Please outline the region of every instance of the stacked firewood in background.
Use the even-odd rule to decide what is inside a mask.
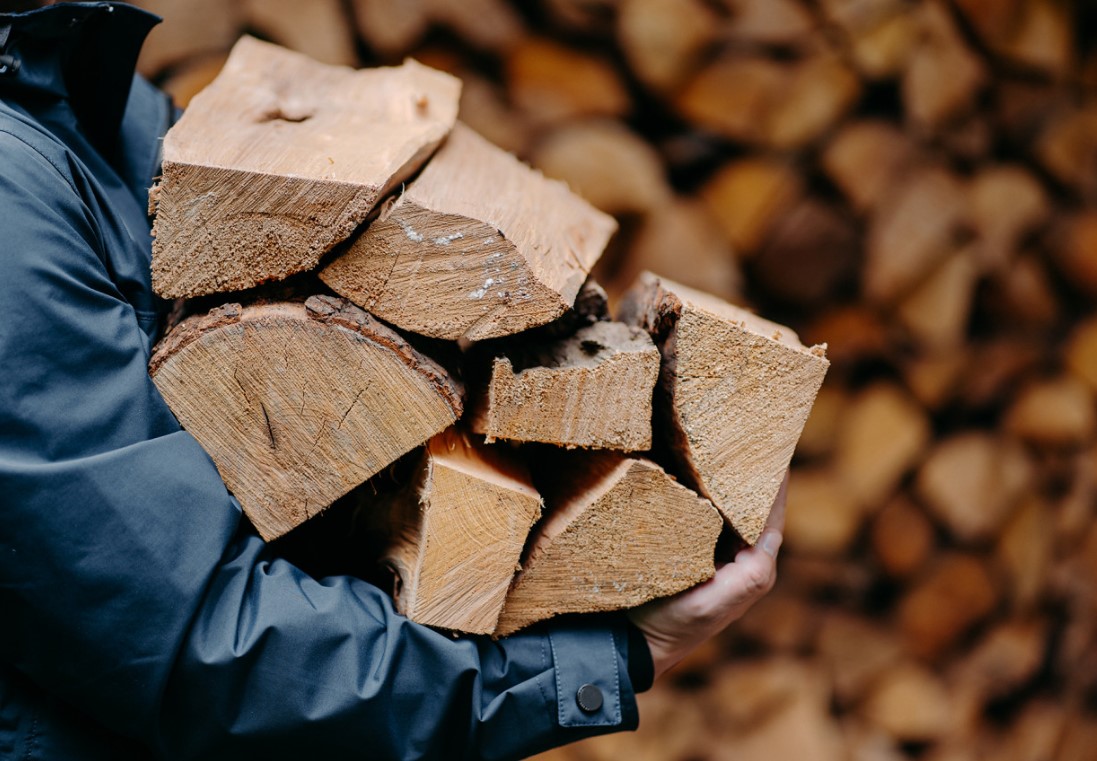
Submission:
[[[569,186],[621,225],[594,272],[614,304],[645,268],[744,305],[794,328],[806,344],[827,342],[832,365],[796,452],[778,586],[750,615],[641,698],[642,729],[555,751],[551,759],[1003,759],[1017,761],[1090,759],[1097,749],[1097,419],[1097,50],[1093,44],[1097,15],[1087,4],[1041,0],[560,0],[506,4],[500,0],[146,1],[168,21],[152,35],[141,66],[183,103],[213,78],[234,41],[246,31],[336,64],[398,64],[407,55],[462,79],[461,121]]]

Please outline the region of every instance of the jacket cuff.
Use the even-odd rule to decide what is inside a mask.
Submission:
[[[626,619],[627,639],[627,654],[628,672],[634,692],[638,694],[646,691],[652,687],[655,675],[652,655],[646,638],[639,628]]]

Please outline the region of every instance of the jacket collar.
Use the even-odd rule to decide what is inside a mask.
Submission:
[[[106,153],[113,153],[126,105],[139,51],[149,31],[160,21],[159,17],[124,3],[112,2],[58,3],[21,14],[0,14],[0,99],[10,95],[67,99],[78,121],[93,144]]]

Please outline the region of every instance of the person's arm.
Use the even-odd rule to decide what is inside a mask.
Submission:
[[[0,657],[37,684],[118,732],[138,738],[170,758],[514,758],[597,733],[637,726],[623,616],[595,626],[559,625],[494,643],[485,639],[453,639],[398,617],[381,590],[354,578],[313,579],[272,553],[248,527],[205,452],[178,425],[147,376],[148,343],[134,312],[112,283],[102,243],[121,234],[106,229],[63,170],[22,141],[0,130],[0,368],[0,611]],[[584,711],[574,699],[580,685],[595,684],[604,700],[596,710]]]

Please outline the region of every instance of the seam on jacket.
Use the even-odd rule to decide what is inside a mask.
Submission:
[[[41,150],[23,137],[7,128],[0,126],[0,134],[6,134],[26,146],[50,165],[59,175],[70,189],[79,196],[79,192],[71,178],[66,173],[63,169]],[[66,152],[70,149],[65,148]]]
[[[563,688],[560,678],[559,658],[554,641],[550,635],[548,638],[553,657],[554,680],[556,685],[557,697],[557,720],[561,725],[565,711],[564,707]]]
[[[32,718],[31,723],[31,727],[28,733],[27,738],[26,750],[23,757],[23,761],[33,761],[34,755],[38,747],[38,740],[40,733],[39,725],[40,721],[39,717],[36,713]]]
[[[547,635],[541,639],[540,645],[542,665],[542,671],[547,670],[548,668],[548,664],[545,647],[545,639],[549,639]],[[552,703],[545,691],[543,681],[541,680],[537,680],[538,687],[546,707],[550,707]],[[555,669],[555,659],[552,667]]]

